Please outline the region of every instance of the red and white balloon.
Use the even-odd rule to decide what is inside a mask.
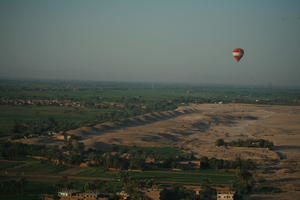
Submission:
[[[237,61],[238,62],[239,62],[241,58],[242,58],[244,54],[244,50],[240,48],[235,48],[232,52],[233,56]]]

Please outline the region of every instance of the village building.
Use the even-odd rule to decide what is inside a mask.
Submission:
[[[234,198],[235,192],[231,190],[217,190],[217,200],[234,200]]]
[[[160,200],[160,193],[162,190],[162,189],[155,187],[151,187],[153,188],[147,188],[149,189],[146,188],[142,190],[141,190],[144,194],[147,197],[152,200]]]
[[[125,200],[129,199],[130,195],[124,191],[120,191],[122,192],[118,192],[117,194],[120,198],[121,200]]]
[[[149,157],[145,158],[145,163],[149,164],[153,164],[156,163],[156,159],[152,157]]]
[[[65,190],[67,191],[62,191],[58,192],[58,197],[59,195],[60,200],[109,200],[108,195],[97,193],[99,192],[81,192],[74,190]]]

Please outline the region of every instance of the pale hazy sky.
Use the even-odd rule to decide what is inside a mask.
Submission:
[[[294,0],[118,0],[0,0],[0,78],[76,79],[85,80],[114,81],[137,81],[233,84],[237,85],[252,84],[264,85],[268,84],[279,85],[293,85],[300,86],[300,0]],[[245,56],[238,64],[231,55],[231,50],[238,47],[245,49]]]

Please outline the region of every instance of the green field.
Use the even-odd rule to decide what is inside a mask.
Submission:
[[[27,176],[35,175],[56,176],[69,176],[71,177],[75,175],[68,173],[67,169],[74,169],[79,170],[75,176],[78,177],[88,177],[109,179],[116,180],[120,178],[119,175],[120,175],[118,171],[107,171],[103,168],[93,167],[86,167],[82,168],[74,167],[68,167],[64,166],[45,163],[41,163],[38,161],[0,161],[2,174],[4,170],[9,170],[9,174],[24,174]],[[208,179],[214,184],[228,184],[237,178],[234,172],[223,170],[202,169],[204,170],[189,170],[181,171],[161,170],[157,170],[137,172],[129,172],[129,176],[135,179],[152,179],[158,182],[172,182],[189,184],[192,183],[198,184],[203,182],[204,180]]]
[[[143,101],[149,101],[172,100],[180,98],[191,98],[199,101],[212,102],[220,100],[224,102],[256,103],[256,100],[260,100],[260,103],[273,104],[295,104],[299,105],[300,93],[299,88],[277,87],[261,87],[245,86],[241,87],[231,86],[211,86],[187,84],[174,84],[152,83],[143,83],[139,82],[135,83],[126,82],[107,82],[85,81],[45,81],[23,80],[0,80],[0,98],[40,99],[49,99],[68,100],[88,102],[107,101],[118,101],[126,99],[137,98]]]
[[[55,173],[68,169],[68,167],[60,165],[50,164],[46,163],[34,162],[30,162],[18,168],[18,171],[34,173]]]
[[[1,161],[0,159],[0,170],[4,170],[13,168],[20,165],[25,164],[25,162],[15,161]]]
[[[53,118],[58,121],[63,121],[69,123],[73,123],[79,125],[83,125],[96,120],[100,114],[106,113],[111,111],[111,109],[97,109],[88,107],[78,108],[65,107],[51,106],[18,106],[4,105],[0,105],[0,133],[7,136],[14,126],[16,120],[46,120],[50,118]]]
[[[130,172],[130,176],[131,176],[135,179],[152,179],[158,182],[173,182],[185,184],[200,184],[204,182],[208,179],[211,183],[215,185],[224,184],[229,184],[233,181],[237,179],[235,175],[230,173],[226,174],[219,174],[217,171],[213,172],[206,172],[204,169],[203,171],[195,172],[186,172],[184,171],[180,172],[158,171],[133,172]]]
[[[25,187],[24,190],[23,194],[0,194],[0,199],[11,200],[40,200],[42,194],[52,194],[56,192],[56,190],[54,186],[54,183],[48,182],[38,182],[28,181],[28,182]]]
[[[196,184],[201,184],[208,179],[215,185],[225,184],[229,184],[236,180],[236,176],[234,172],[230,172],[222,170],[208,170],[186,171],[178,171],[180,172],[172,171],[166,171],[168,170],[163,171],[159,170],[160,171],[153,171],[133,172],[129,172],[129,176],[134,179],[151,180],[155,180],[155,182],[160,182],[164,183],[171,182],[169,183]],[[97,168],[93,167],[88,167],[90,168],[85,168],[80,171],[76,176],[85,177],[111,178],[119,179],[119,172],[109,171],[106,172],[102,169]]]
[[[101,168],[93,167],[89,167],[85,168],[78,173],[77,172],[76,176],[83,177],[103,177],[106,173],[105,174],[105,169]],[[116,175],[112,175],[112,172],[109,176],[104,178],[116,178]]]
[[[13,174],[22,174],[29,175],[34,174],[49,175],[58,173],[68,169],[70,168],[62,165],[58,165],[47,163],[42,163],[39,161],[2,161],[4,160],[0,161],[0,172],[3,173],[5,169],[6,170]]]
[[[69,89],[64,90],[60,89],[45,91],[36,90],[32,90],[6,91],[5,93],[1,93],[0,97],[13,98],[38,99],[53,99],[66,100],[83,101],[89,103],[95,102],[100,100],[105,101],[118,101],[123,98],[132,98],[142,96],[143,100],[150,101],[156,101],[170,99],[186,94],[186,90],[182,89],[151,89],[121,88],[123,89],[115,88],[107,88],[103,90],[100,90],[96,88],[95,89],[73,90]]]
[[[119,101],[125,99],[129,99],[138,98],[143,101],[151,101],[174,100],[179,98],[194,99],[199,101],[212,102],[221,101],[228,102],[255,103],[257,99],[261,101],[260,103],[269,104],[283,104],[290,103],[299,104],[300,93],[299,89],[287,88],[256,88],[246,87],[242,88],[226,87],[177,86],[169,85],[161,85],[156,88],[151,88],[150,86],[141,88],[137,88],[132,85],[120,87],[119,86],[103,87],[99,83],[98,87],[80,89],[50,88],[54,86],[48,85],[47,89],[39,90],[41,89],[30,88],[26,90],[20,89],[5,90],[0,93],[0,98],[38,99],[48,99],[69,100],[93,103],[100,101]]]

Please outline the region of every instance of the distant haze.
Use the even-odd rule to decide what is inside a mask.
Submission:
[[[136,81],[217,84],[250,85],[265,85],[300,86],[300,0],[294,0],[187,0],[99,0],[0,0],[0,78],[76,79],[83,80],[116,81]],[[238,63],[233,58],[230,51],[235,48],[245,48],[245,57]]]

